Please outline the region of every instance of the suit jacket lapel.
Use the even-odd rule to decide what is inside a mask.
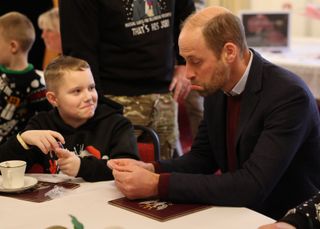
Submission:
[[[260,98],[258,95],[250,93],[244,93],[242,99],[241,98],[240,111],[240,116],[237,130],[236,139],[236,144],[237,144],[243,130],[250,118],[253,113]]]
[[[254,56],[253,57],[251,68],[249,72],[249,74],[244,92],[243,93],[240,106],[240,116],[237,130],[236,139],[236,145],[237,145],[242,132],[243,132],[244,128],[247,124],[257,105],[260,99],[260,95],[259,91],[261,90],[262,86],[262,62],[263,60],[260,55],[255,52],[251,50]]]

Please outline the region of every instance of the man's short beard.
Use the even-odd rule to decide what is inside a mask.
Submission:
[[[220,62],[217,69],[213,75],[212,74],[210,82],[203,85],[204,90],[200,90],[198,91],[201,96],[207,96],[213,94],[219,90],[221,90],[226,83],[227,82],[230,70],[224,65]]]
[[[197,92],[199,93],[199,94],[204,97],[208,96],[215,93],[216,92],[221,88],[217,87],[207,89],[205,86],[205,89]]]

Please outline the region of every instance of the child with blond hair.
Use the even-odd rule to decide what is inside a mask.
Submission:
[[[52,173],[57,173],[59,169],[65,174],[76,177],[81,177],[88,181],[96,181],[113,179],[111,170],[107,167],[106,163],[109,158],[130,158],[139,159],[137,151],[136,139],[133,132],[133,127],[129,120],[123,117],[122,112],[122,106],[106,98],[102,98],[99,102],[94,80],[89,66],[87,62],[77,58],[65,56],[60,56],[51,62],[47,67],[44,74],[47,90],[46,96],[49,102],[55,108],[48,112],[41,112],[30,120],[26,128],[22,133],[11,139],[0,147],[0,161],[15,159],[26,160],[28,169],[35,164],[40,164],[44,168],[43,172]],[[58,158],[54,158],[55,154]]]
[[[24,128],[28,120],[38,111],[51,109],[50,105],[47,101],[45,95],[46,91],[44,83],[40,76],[36,72],[33,65],[28,62],[28,54],[35,40],[35,30],[30,20],[23,14],[16,12],[11,12],[1,16],[0,19],[0,102],[0,144],[6,141],[11,136],[15,135]]]

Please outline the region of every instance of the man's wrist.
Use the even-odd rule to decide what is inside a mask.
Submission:
[[[310,226],[309,218],[304,214],[300,212],[297,212],[293,213],[288,213],[287,215],[280,219],[278,223],[284,223],[289,224],[293,226],[292,228],[309,228]]]
[[[152,183],[153,191],[153,195],[151,196],[157,196],[159,195],[158,191],[159,179],[160,175],[158,174],[154,174],[153,185]]]
[[[168,199],[169,195],[169,182],[171,174],[169,173],[161,173],[160,175],[159,173],[158,188],[158,195],[160,199]]]

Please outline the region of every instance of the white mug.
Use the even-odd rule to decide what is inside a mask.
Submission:
[[[0,168],[2,176],[2,186],[7,189],[15,189],[20,188],[24,186],[24,176],[26,168],[26,162],[21,160],[12,160],[8,161],[5,161],[0,163]]]

